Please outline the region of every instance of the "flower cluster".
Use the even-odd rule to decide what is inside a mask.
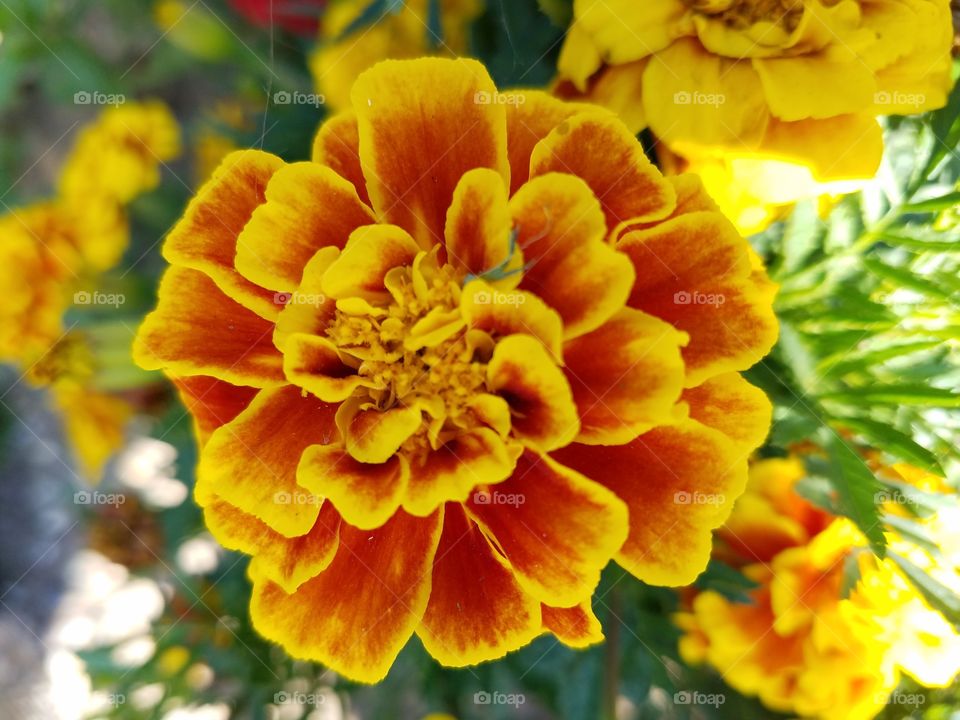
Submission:
[[[111,396],[91,390],[88,384],[95,371],[93,353],[85,333],[65,330],[64,315],[74,303],[86,304],[94,296],[84,289],[96,277],[116,264],[127,246],[129,231],[124,208],[133,198],[159,184],[159,165],[179,153],[179,129],[168,108],[157,102],[123,104],[106,110],[96,121],[82,130],[61,171],[56,197],[11,210],[0,218],[0,289],[5,301],[0,308],[0,361],[18,365],[35,385],[50,386],[54,403],[67,419],[67,430],[85,473],[95,477],[106,458],[120,444],[122,425],[129,413],[126,404]]]
[[[602,568],[612,559],[646,582],[678,586],[694,580],[709,559],[712,529],[722,524],[746,482],[746,459],[767,434],[771,406],[739,373],[765,355],[776,338],[772,285],[757,257],[692,176],[662,177],[631,132],[609,112],[527,91],[519,103],[477,102],[498,92],[482,65],[469,60],[424,59],[382,62],[361,75],[352,89],[352,110],[326,120],[315,138],[312,161],[290,163],[256,149],[231,154],[193,200],[163,246],[170,267],[161,282],[157,309],[142,323],[133,351],[139,365],[168,373],[195,420],[201,451],[195,492],[208,526],[223,545],[251,554],[253,625],[298,657],[319,660],[355,680],[381,679],[413,632],[444,665],[465,665],[499,657],[547,631],[576,648],[601,639],[590,601]],[[690,302],[691,297],[722,297],[723,303]]]
[[[960,670],[960,635],[943,616],[931,608],[890,557],[879,561],[868,549],[866,540],[849,520],[830,515],[796,493],[796,484],[806,473],[798,458],[761,460],[752,465],[748,488],[719,534],[717,553],[756,584],[747,603],[731,600],[711,590],[694,596],[690,611],[677,615],[676,622],[685,632],[679,647],[686,662],[711,664],[739,692],[756,696],[773,710],[820,718],[872,718],[887,705],[904,672],[926,687],[948,687]],[[960,587],[960,556],[943,541],[943,559],[937,561],[927,552],[889,533],[890,551],[905,556],[956,592]],[[943,490],[940,479],[909,466],[895,465],[880,472],[894,481],[915,486],[932,483]],[[923,523],[940,542],[954,535],[945,524],[957,519],[936,515]]]
[[[806,196],[851,190],[851,181],[863,181],[875,175],[882,151],[882,139],[875,115],[918,113],[943,106],[951,84],[952,23],[949,0],[798,0],[652,0],[640,4],[629,0],[575,0],[575,16],[560,57],[561,94],[588,98],[616,110],[634,131],[647,127],[694,172],[705,171],[710,192],[715,193],[726,211],[746,232],[758,229],[775,217],[774,208]]]

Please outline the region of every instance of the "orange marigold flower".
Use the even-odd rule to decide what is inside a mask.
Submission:
[[[251,554],[253,624],[296,656],[322,661],[349,677],[368,682],[382,678],[413,631],[442,663],[461,666],[499,657],[547,630],[576,648],[603,637],[589,602],[601,570],[613,558],[645,581],[673,585],[691,581],[709,560],[711,529],[722,523],[746,479],[746,457],[769,429],[770,403],[736,373],[758,361],[774,341],[773,288],[743,239],[716,209],[694,177],[662,178],[623,123],[607,112],[528,91],[502,103],[485,69],[473,60],[424,59],[383,62],[360,76],[352,90],[353,111],[331,118],[318,130],[311,162],[292,163],[253,149],[232,154],[193,200],[163,248],[170,267],[160,285],[158,307],[142,324],[133,350],[140,365],[169,373],[194,417],[202,446],[195,491],[211,530],[224,545]]]

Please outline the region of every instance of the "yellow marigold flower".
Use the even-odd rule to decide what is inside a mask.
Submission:
[[[611,558],[647,582],[678,585],[693,580],[709,560],[711,529],[722,523],[746,481],[746,456],[768,432],[770,403],[737,373],[760,359],[774,341],[773,288],[743,239],[716,209],[695,177],[663,178],[626,127],[606,110],[564,103],[540,92],[525,92],[512,103],[482,102],[498,92],[483,67],[472,60],[425,59],[384,62],[362,74],[352,90],[353,110],[329,119],[316,135],[311,162],[290,163],[255,149],[231,154],[190,204],[162,251],[171,265],[161,283],[157,308],[142,324],[133,351],[138,364],[170,374],[194,418],[202,446],[195,490],[210,529],[224,545],[252,554],[254,626],[298,657],[319,660],[353,679],[378,681],[414,631],[439,662],[458,666],[498,658],[547,630],[576,648],[603,638],[589,602],[601,570]]]
[[[869,552],[867,541],[848,519],[835,518],[799,497],[793,486],[805,474],[798,458],[759,461],[752,466],[749,485],[720,533],[724,558],[759,586],[750,592],[751,604],[734,602],[710,590],[695,596],[690,611],[677,615],[676,622],[685,633],[680,642],[680,653],[689,663],[710,663],[737,691],[756,696],[771,709],[817,718],[872,718],[884,707],[903,671],[926,686],[947,687],[960,671],[960,634],[923,599],[890,559],[879,560]],[[890,547],[931,572],[936,569],[930,555],[889,532]],[[891,467],[901,481],[928,485],[934,476],[904,465]],[[841,590],[852,560],[858,567],[859,579],[846,598]],[[960,579],[953,567],[955,590]]]
[[[429,24],[429,0],[410,0],[398,4],[382,16],[351,32],[347,32],[371,4],[368,0],[333,0],[324,13],[320,30],[320,43],[309,59],[309,64],[318,92],[324,95],[327,106],[337,111],[350,107],[350,90],[358,75],[384,58],[413,58],[428,54],[456,56],[467,53],[469,24],[482,12],[483,3],[478,0],[439,0],[442,38],[433,37]]]
[[[747,187],[722,205],[733,218],[749,200],[751,216],[740,227],[754,230],[759,216],[779,205],[813,195],[849,191],[852,182],[873,177],[882,154],[882,139],[875,115],[916,113],[944,106],[951,83],[952,22],[948,0],[650,0],[640,3],[629,0],[574,0],[574,17],[559,59],[560,93],[588,98],[618,111],[634,132],[648,126],[669,149],[697,165],[713,165],[733,182],[746,181]]]
[[[151,190],[159,184],[161,164],[180,153],[179,127],[169,109],[160,101],[149,101],[119,105],[105,110],[96,121],[82,130],[62,170],[59,186],[60,197],[82,203],[91,196],[111,199],[120,204],[125,204],[141,193]]]

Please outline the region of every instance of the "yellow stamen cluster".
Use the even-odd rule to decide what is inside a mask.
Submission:
[[[793,31],[798,26],[803,14],[803,5],[792,0],[684,0],[688,5],[697,12],[719,18],[728,26],[738,29],[745,29],[758,22],[766,21],[782,27],[788,31]]]

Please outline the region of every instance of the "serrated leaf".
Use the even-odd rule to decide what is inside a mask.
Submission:
[[[942,475],[943,471],[939,462],[932,452],[915,442],[912,438],[887,424],[864,417],[845,417],[836,419],[836,424],[859,433],[869,440],[871,445],[913,465],[935,474]]]
[[[899,404],[946,408],[960,407],[960,395],[950,390],[922,384],[905,383],[901,384],[874,385],[827,392],[820,394],[820,400],[827,400],[860,408],[869,403],[900,405]]]
[[[864,258],[863,262],[865,267],[878,277],[900,287],[910,289],[928,296],[948,301],[953,295],[951,291],[922,276],[903,268],[891,266],[875,258]]]
[[[903,213],[927,213],[938,212],[960,204],[960,191],[954,191],[944,195],[915,202],[906,204],[900,207]]]
[[[833,431],[824,428],[819,434],[830,461],[826,468],[826,475],[837,495],[838,507],[841,513],[852,520],[869,541],[872,549],[879,557],[883,557],[886,551],[886,542],[878,509],[875,500],[877,494],[883,490],[883,486],[857,453]]]
[[[933,578],[929,574],[906,558],[892,552],[888,555],[920,592],[930,606],[942,614],[946,620],[956,628],[960,629],[960,597],[950,589]]]

